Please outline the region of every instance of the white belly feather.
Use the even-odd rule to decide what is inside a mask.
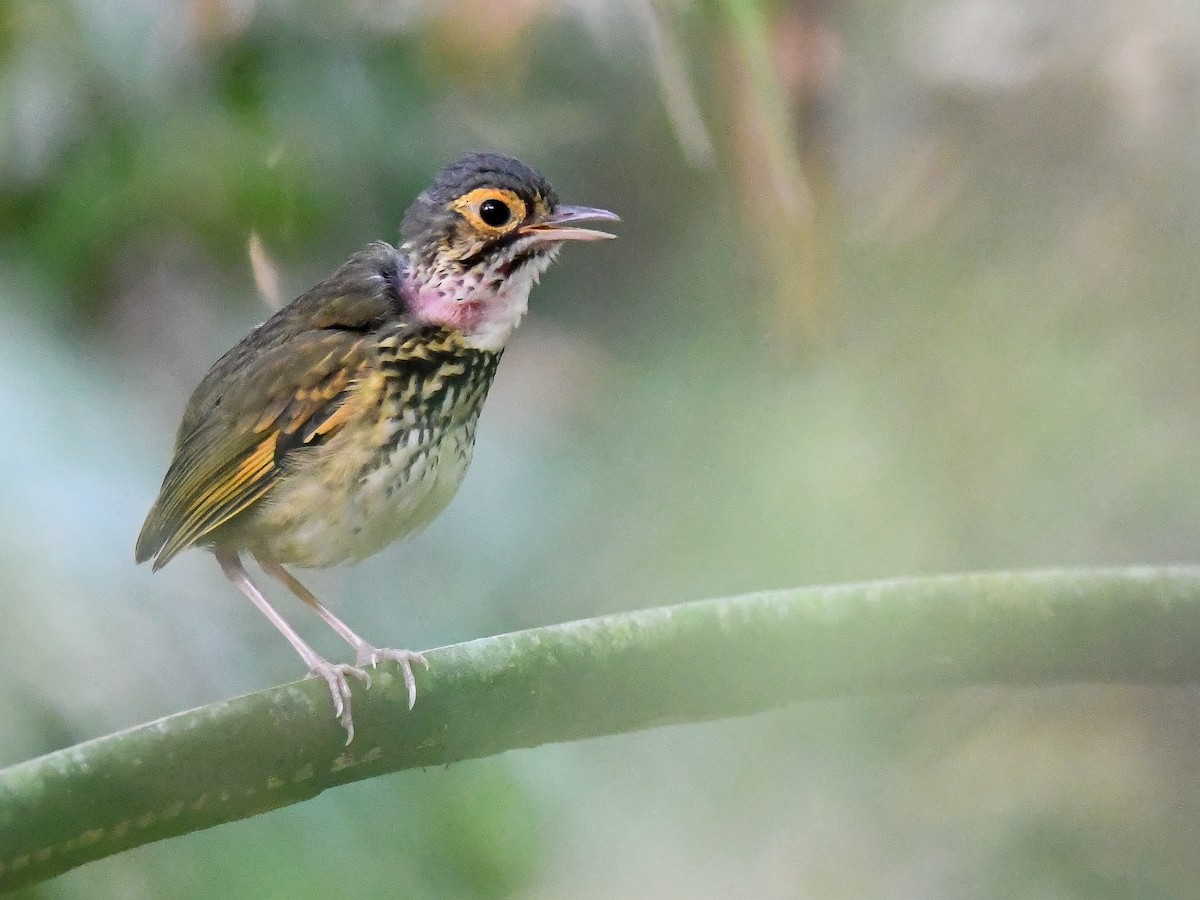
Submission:
[[[418,430],[405,434],[385,461],[377,461],[365,476],[360,461],[344,457],[345,448],[320,448],[333,453],[340,449],[346,464],[342,479],[322,478],[284,479],[265,500],[257,515],[271,527],[254,531],[275,536],[253,551],[281,562],[304,566],[321,567],[366,558],[398,539],[422,529],[448,505],[461,484],[472,456],[474,421],[443,433],[437,443],[426,443]]]

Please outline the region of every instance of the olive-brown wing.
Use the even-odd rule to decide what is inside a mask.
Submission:
[[[343,426],[348,407],[344,402],[370,355],[370,332],[331,329],[301,332],[285,342],[246,357],[240,372],[234,377],[203,381],[189,402],[173,459],[158,497],[146,519],[136,545],[136,558],[140,562],[155,556],[154,570],[263,498],[280,477],[286,455],[323,442]]]

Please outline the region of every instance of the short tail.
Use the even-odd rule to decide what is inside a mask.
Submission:
[[[166,540],[166,536],[159,521],[157,502],[149,512],[138,536],[135,547],[135,561],[140,564],[158,556]],[[168,562],[168,558],[156,558],[152,570],[156,571]]]

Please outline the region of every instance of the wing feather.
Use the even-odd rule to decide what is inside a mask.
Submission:
[[[252,362],[216,404],[201,385],[190,404],[177,444],[175,457],[139,537],[136,552],[138,562],[154,556],[156,570],[262,499],[277,481],[289,456],[328,439],[347,423],[349,411],[346,401],[369,354],[366,337],[361,333],[329,330],[299,334],[286,344],[252,358]],[[204,403],[207,413],[197,418],[190,407]]]
[[[331,437],[347,423],[355,380],[374,352],[372,342],[380,328],[407,328],[399,289],[404,260],[390,244],[376,243],[351,256],[339,270],[266,321],[219,359],[190,398],[178,433],[173,461],[136,544],[138,562],[154,557],[156,570],[184,549],[211,537],[214,531],[260,501],[277,482],[291,455]]]

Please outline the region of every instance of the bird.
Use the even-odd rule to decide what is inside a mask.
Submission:
[[[249,332],[211,367],[187,402],[164,480],[136,541],[136,562],[152,560],[155,572],[188,547],[210,549],[224,574],[288,640],[313,676],[325,680],[348,746],[354,738],[350,678],[370,686],[369,668],[389,660],[399,664],[411,710],[417,694],[413,665],[429,666],[421,652],[375,647],[350,629],[288,569],[355,563],[429,524],[453,498],[471,461],[478,419],[507,342],[527,311],[529,292],[566,242],[605,240],[616,236],[577,223],[620,218],[606,209],[563,205],[544,175],[511,156],[474,151],[443,167],[403,214],[397,245],[378,241],[352,254],[340,268]],[[355,651],[354,664],[332,662],[319,654],[268,601],[245,567],[245,556],[300,599]]]

